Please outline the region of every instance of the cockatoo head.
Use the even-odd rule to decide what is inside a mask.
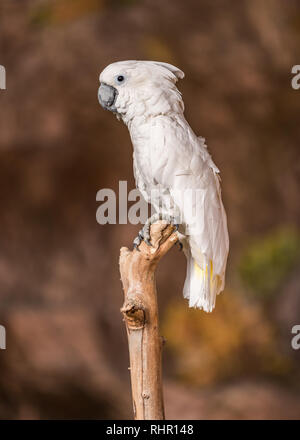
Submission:
[[[161,114],[165,114],[172,111],[179,112],[183,112],[183,104],[180,93],[175,85],[178,79],[184,78],[184,73],[179,69],[171,64],[154,61],[121,61],[109,65],[104,69],[100,75],[100,85],[98,93],[99,102],[104,109],[114,112],[118,118],[122,118],[127,123],[135,117]]]

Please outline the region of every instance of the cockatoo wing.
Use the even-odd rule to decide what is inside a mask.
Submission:
[[[229,245],[226,214],[222,203],[218,169],[213,162],[207,149],[203,138],[197,138],[183,117],[167,125],[165,119],[156,122],[156,128],[152,130],[149,163],[151,167],[151,174],[156,181],[165,188],[169,189],[174,202],[181,215],[183,223],[181,229],[185,254],[188,260],[187,277],[184,289],[184,296],[189,298],[190,306],[199,307],[211,312],[215,305],[216,295],[222,291],[224,287],[226,265]],[[158,144],[163,142],[163,146]]]

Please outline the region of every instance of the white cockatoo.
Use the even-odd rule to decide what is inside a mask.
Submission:
[[[215,305],[216,297],[224,288],[225,272],[229,246],[226,214],[222,203],[218,169],[214,163],[207,149],[204,138],[196,136],[184,116],[184,106],[181,94],[175,85],[178,79],[182,79],[185,75],[180,69],[167,63],[154,61],[121,61],[108,65],[100,75],[100,85],[98,96],[101,106],[115,113],[118,119],[122,119],[129,129],[133,147],[134,172],[137,186],[146,201],[154,205],[157,214],[149,219],[134,242],[136,248],[143,238],[150,246],[150,224],[158,218],[166,218],[175,224],[179,224],[178,237],[187,259],[187,274],[184,286],[184,297],[189,299],[189,306],[200,308],[208,312],[212,311]]]

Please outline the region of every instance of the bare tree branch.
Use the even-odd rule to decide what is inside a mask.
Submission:
[[[178,240],[174,227],[163,222],[163,220],[151,225],[151,241],[153,248],[142,242],[138,250],[129,251],[126,247],[121,248],[120,257],[120,270],[124,293],[124,303],[121,310],[126,325],[129,348],[131,381],[134,415],[134,419],[145,420],[159,420],[164,419],[164,411],[162,385],[161,356],[163,339],[159,335],[159,328],[157,298],[155,274],[156,268],[160,260]]]

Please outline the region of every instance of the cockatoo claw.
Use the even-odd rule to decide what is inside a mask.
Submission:
[[[148,239],[144,239],[145,243],[149,246],[152,247],[152,244],[150,240]]]
[[[133,248],[140,252],[139,247],[139,246],[143,240],[143,238],[142,231],[140,231],[137,237],[134,239],[133,244]]]
[[[133,249],[138,250],[136,251],[140,252],[140,250],[138,246],[140,246],[138,244],[134,243],[133,244]]]
[[[176,243],[176,245],[180,246],[179,247],[179,251],[182,251],[183,247],[182,243],[178,240]]]

